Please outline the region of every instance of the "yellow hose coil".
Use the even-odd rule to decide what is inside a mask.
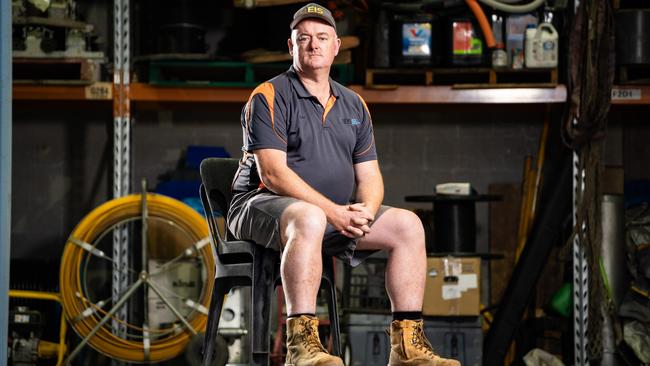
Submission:
[[[70,240],[74,239],[87,243],[93,243],[103,232],[122,221],[139,217],[141,213],[142,198],[140,194],[134,194],[109,201],[94,209],[79,223],[70,236],[65,247],[60,268],[60,287],[64,311],[69,323],[80,337],[85,338],[113,305],[109,304],[100,310],[88,300],[88,295],[83,293],[82,274],[82,265],[89,252]],[[151,340],[147,357],[145,357],[144,345],[142,341],[127,340],[119,337],[111,332],[109,321],[89,340],[89,344],[97,351],[109,357],[128,362],[157,362],[173,358],[183,352],[192,334],[185,328],[178,332],[172,332],[165,338]],[[181,229],[190,234],[195,244],[208,236],[208,228],[205,219],[192,208],[177,200],[165,196],[148,193],[146,197],[149,217],[162,219],[171,221]],[[214,258],[210,244],[203,246],[198,254],[202,257],[206,272],[206,279],[198,302],[208,309],[214,281]],[[205,330],[207,318],[202,312],[192,311],[186,319],[197,332]],[[96,307],[94,314],[81,320],[75,320],[82,312],[91,307]]]

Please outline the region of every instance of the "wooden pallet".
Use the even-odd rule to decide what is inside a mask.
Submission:
[[[152,61],[149,65],[149,83],[153,85],[168,86],[242,87],[254,87],[265,81],[270,79],[287,70],[290,65],[286,63],[255,64],[240,62],[196,61]],[[331,77],[343,84],[347,84],[351,82],[353,74],[352,64],[332,65],[331,72]]]
[[[627,85],[632,84],[650,84],[650,65],[628,65],[619,67],[619,84]]]
[[[452,85],[457,88],[505,87],[554,86],[558,85],[558,74],[557,69],[516,69],[468,68],[446,68],[424,69],[413,68],[415,69],[366,69],[366,87],[385,87],[401,85],[420,85],[424,86],[441,85]]]
[[[101,69],[101,61],[96,59],[76,58],[13,58],[13,78],[14,82],[19,83],[57,84],[81,84],[88,85],[100,81]]]

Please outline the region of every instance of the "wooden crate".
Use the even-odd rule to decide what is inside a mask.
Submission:
[[[13,80],[17,83],[33,83],[56,84],[90,84],[100,81],[101,69],[101,64],[100,60],[83,58],[13,58]]]
[[[401,69],[366,69],[366,87],[378,87],[396,85],[420,85],[424,86],[439,85],[452,85],[457,88],[506,87],[528,87],[533,86],[537,87],[554,86],[558,85],[558,74],[557,69],[515,69],[469,68],[423,68]]]

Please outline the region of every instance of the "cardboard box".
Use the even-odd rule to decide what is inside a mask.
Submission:
[[[477,257],[458,258],[452,257],[430,257],[427,261],[427,276],[423,308],[423,314],[429,316],[476,316],[480,314],[480,270],[481,260]]]

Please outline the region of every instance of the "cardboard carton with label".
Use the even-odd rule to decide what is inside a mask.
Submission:
[[[423,315],[430,316],[478,316],[480,312],[480,270],[481,260],[477,257],[458,258],[454,257],[429,257],[427,261],[427,276],[423,308]]]

